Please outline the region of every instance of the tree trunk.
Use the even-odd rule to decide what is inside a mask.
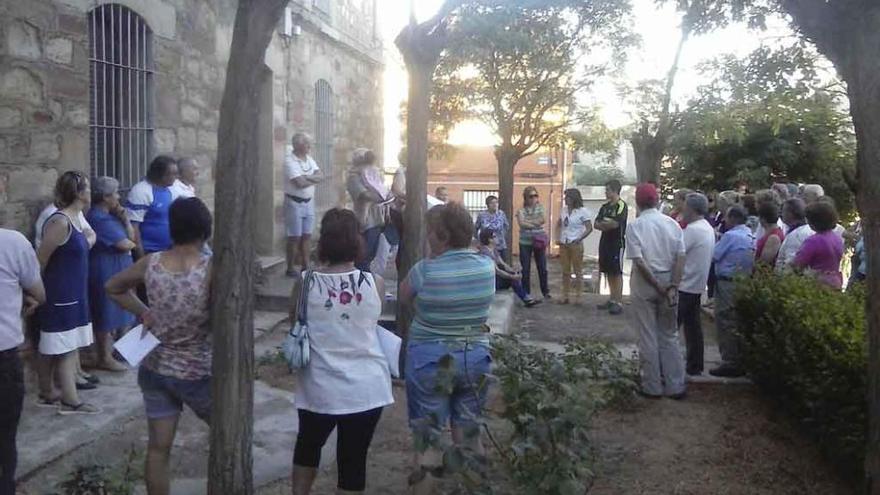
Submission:
[[[514,178],[515,167],[520,158],[518,153],[512,149],[504,146],[500,146],[495,148],[495,154],[498,167],[499,193],[499,200],[500,210],[507,214],[512,226],[516,222],[515,217],[516,211],[515,207],[514,188]],[[513,227],[506,234],[506,239],[508,248],[505,261],[509,263],[511,259],[513,247]]]
[[[253,398],[253,354],[254,216],[255,178],[258,168],[259,147],[258,132],[259,89],[263,75],[263,59],[274,29],[280,19],[287,0],[240,0],[237,11],[224,92],[221,104],[218,133],[218,151],[215,189],[217,198],[226,198],[216,202],[214,255],[212,272],[211,321],[213,332],[212,407],[207,494],[214,495],[244,495],[253,493],[252,458]]]
[[[660,171],[662,156],[655,152],[654,137],[649,135],[644,139],[631,139],[630,141],[633,147],[637,177],[637,181],[640,183],[652,182],[658,185],[660,184]]]

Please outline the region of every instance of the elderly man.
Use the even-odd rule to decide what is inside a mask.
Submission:
[[[734,306],[735,279],[740,276],[749,276],[752,272],[754,263],[755,239],[750,229],[745,225],[748,215],[747,211],[742,206],[736,205],[729,208],[726,215],[726,223],[729,227],[714,248],[713,258],[717,280],[715,292],[715,321],[719,348],[723,363],[718,367],[709,371],[711,375],[721,377],[738,377],[744,374],[740,366],[739,345],[736,333],[736,314]]]
[[[776,265],[776,270],[780,272],[790,268],[800,248],[806,239],[814,234],[812,228],[807,224],[805,211],[806,207],[805,202],[799,198],[792,198],[784,201],[782,212],[782,219],[786,226],[786,234],[777,254]]]
[[[679,290],[678,322],[684,329],[687,353],[686,362],[686,371],[688,375],[701,375],[704,368],[704,344],[700,309],[702,293],[706,287],[712,261],[713,250],[715,245],[715,231],[705,218],[708,211],[708,199],[701,193],[692,193],[687,195],[681,214],[682,219],[686,226],[683,233],[686,253],[685,258],[684,272]]]
[[[168,250],[172,245],[168,215],[171,204],[175,198],[172,187],[177,180],[179,172],[177,161],[170,156],[160,155],[151,162],[145,179],[134,185],[127,195],[126,207],[128,211],[128,216],[135,230],[136,257],[140,257],[146,254]]]
[[[317,164],[309,154],[311,147],[311,138],[304,133],[299,132],[292,136],[292,153],[285,158],[284,166],[285,186],[285,195],[284,206],[287,242],[286,250],[287,276],[292,277],[299,275],[294,266],[298,266],[304,271],[308,269],[311,237],[315,222],[315,185],[325,179]]]
[[[802,196],[804,201],[807,205],[814,203],[824,196],[825,196],[824,188],[818,184],[806,184],[803,188]]]
[[[40,267],[35,253],[27,239],[17,231],[0,228],[0,398],[0,472],[0,494],[15,494],[15,473],[17,462],[16,437],[18,425],[22,410],[25,387],[22,363],[19,357],[18,346],[24,342],[24,334],[22,328],[22,313],[30,314],[37,306],[45,301],[45,292],[40,273]]]
[[[199,168],[198,163],[195,158],[189,157],[183,157],[178,160],[179,178],[172,187],[172,191],[175,197],[175,199],[179,197],[187,198],[196,196],[196,183],[199,173]]]
[[[440,186],[436,188],[434,197],[439,201],[444,204],[448,203],[449,199],[449,194],[448,189],[444,186]]]
[[[639,330],[639,351],[641,370],[641,391],[646,397],[659,398],[665,395],[675,399],[682,399],[685,395],[685,376],[683,362],[679,348],[677,321],[678,290],[682,277],[685,259],[685,246],[682,231],[676,221],[657,210],[659,200],[657,188],[651,184],[641,184],[636,191],[636,202],[639,214],[637,219],[627,226],[627,258],[633,261],[631,284],[633,322]]]

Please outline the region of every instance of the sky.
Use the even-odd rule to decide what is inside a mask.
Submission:
[[[709,80],[698,72],[697,66],[702,62],[724,54],[746,55],[763,44],[771,44],[794,34],[782,19],[768,20],[768,30],[763,32],[751,32],[742,24],[693,38],[685,45],[673,95],[673,102],[684,103],[694,94],[697,88]],[[624,73],[624,80],[632,84],[643,79],[659,79],[664,77],[672,61],[679,38],[679,15],[672,6],[658,8],[654,0],[632,0],[634,17],[633,22],[634,29],[642,38],[641,46],[630,50]],[[386,69],[384,77],[385,125],[385,166],[391,168],[397,167],[396,158],[401,146],[401,129],[399,110],[407,95],[407,76],[401,56],[393,42],[394,38],[408,22],[410,13],[408,0],[380,0],[379,21],[384,40]],[[608,81],[596,83],[588,94],[581,95],[580,101],[598,106],[607,125],[618,128],[630,122],[629,114],[617,93],[615,83]],[[489,128],[478,122],[467,122],[458,126],[450,137],[450,145],[492,145],[497,142]],[[425,20],[436,12],[443,0],[416,0],[416,19]]]

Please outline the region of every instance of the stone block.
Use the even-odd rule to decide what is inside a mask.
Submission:
[[[43,83],[39,76],[29,70],[19,67],[15,67],[3,71],[0,75],[0,95],[7,99],[21,100],[38,105],[42,104],[44,87]]]
[[[177,143],[179,152],[186,153],[191,153],[196,150],[197,138],[197,134],[196,129],[189,127],[183,127],[178,129],[178,139]]]
[[[22,115],[21,111],[15,108],[7,107],[0,107],[0,128],[5,128],[16,127],[20,125],[22,121]]]
[[[80,35],[88,35],[88,28],[86,22],[86,15],[79,15],[59,14],[58,19],[58,27],[61,31],[65,31],[69,33]]]
[[[181,106],[181,118],[184,123],[197,124],[200,120],[200,116],[199,109],[191,105],[185,104]]]
[[[47,70],[45,76],[47,81],[49,81],[49,93],[50,95],[87,101],[89,96],[89,81],[86,75],[56,66]]]
[[[80,170],[87,174],[90,174],[90,158],[89,139],[87,131],[83,130],[70,130],[62,133],[62,142],[60,167],[64,170]]]
[[[179,86],[175,84],[170,77],[156,77],[156,126],[171,127],[179,125],[180,115],[180,97]]]
[[[9,171],[7,198],[9,202],[28,201],[33,201],[40,198],[52,196],[55,184],[58,177],[58,173],[56,169],[50,168],[47,169],[34,165],[18,168],[14,168]]]
[[[174,129],[163,128],[154,130],[154,139],[156,147],[156,152],[160,154],[172,154],[177,148],[177,139]]]
[[[56,120],[60,120],[63,115],[63,107],[62,102],[58,100],[53,99],[49,101],[49,109],[51,113],[52,113]]]
[[[72,104],[67,107],[65,115],[66,121],[70,125],[78,127],[84,127],[89,124],[90,112],[88,106],[81,104]]]
[[[33,124],[40,125],[44,125],[49,124],[55,121],[55,117],[51,112],[40,110],[31,113],[30,119]]]
[[[33,60],[39,60],[42,56],[40,33],[37,27],[27,21],[21,20],[15,20],[7,26],[6,33],[6,46],[8,53],[14,57]]]
[[[198,130],[198,147],[203,150],[217,150],[217,135],[216,131],[204,130]]]
[[[154,45],[154,61],[158,70],[161,72],[172,74],[176,74],[181,68],[181,56],[177,49],[169,43],[158,40]]]
[[[46,56],[50,61],[61,64],[70,64],[72,60],[73,50],[73,44],[71,40],[66,38],[52,38],[45,43],[45,52]]]
[[[31,135],[29,155],[32,160],[39,162],[49,162],[58,160],[61,155],[60,136],[55,133],[38,133]]]
[[[3,143],[0,147],[0,162],[13,163],[21,161],[23,157],[27,156],[30,141],[26,135],[20,135],[14,134],[3,136]]]

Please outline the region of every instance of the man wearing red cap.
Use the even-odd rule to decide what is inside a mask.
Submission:
[[[632,260],[633,268],[630,281],[633,319],[639,333],[639,347],[642,394],[656,399],[665,396],[680,400],[685,394],[685,371],[679,345],[677,322],[678,288],[682,277],[685,259],[685,246],[682,230],[676,221],[656,210],[659,200],[657,188],[652,184],[641,184],[636,188],[637,219],[627,226],[627,258]]]

